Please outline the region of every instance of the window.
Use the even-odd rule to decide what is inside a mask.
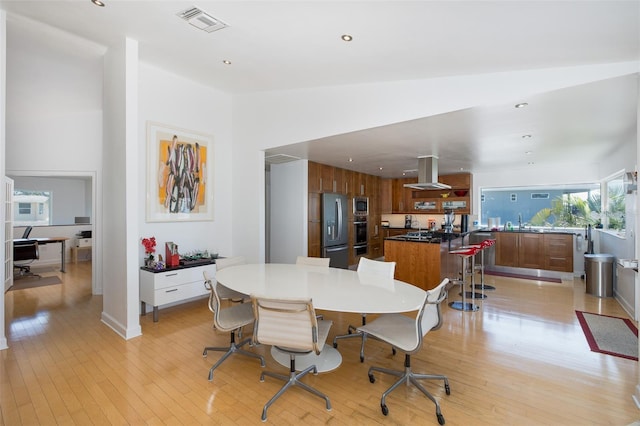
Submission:
[[[626,202],[623,177],[623,173],[621,172],[605,180],[606,199],[604,203],[605,207],[605,213],[601,219],[603,226],[607,229],[619,230],[621,231],[625,230],[625,216]]]
[[[502,224],[509,222],[525,226],[566,227],[583,227],[589,224],[595,226],[598,222],[601,210],[600,195],[600,184],[595,183],[591,184],[571,185],[561,185],[545,187],[493,188],[482,189],[481,196],[484,201],[481,206],[481,223],[487,224],[489,218],[499,217]]]
[[[19,215],[30,215],[31,213],[31,204],[27,203],[18,203],[18,211]]]
[[[52,195],[50,191],[37,191],[14,189],[14,226],[45,226],[51,224],[51,199]]]

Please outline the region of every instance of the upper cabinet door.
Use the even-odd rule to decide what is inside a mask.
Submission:
[[[308,164],[308,192],[313,193],[318,193],[322,192],[321,189],[321,178],[320,174],[321,166],[320,164],[309,161]]]

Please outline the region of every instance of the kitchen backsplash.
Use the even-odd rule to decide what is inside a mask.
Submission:
[[[412,214],[412,227],[417,228],[428,228],[428,219],[434,219],[439,229],[445,215],[420,215]],[[382,221],[388,221],[391,228],[404,228],[405,224],[405,215],[401,214],[383,214],[381,218]],[[454,225],[460,225],[460,215],[456,215],[455,218]],[[475,215],[470,215],[469,221],[470,225],[478,217]]]

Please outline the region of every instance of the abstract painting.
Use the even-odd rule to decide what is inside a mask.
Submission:
[[[147,122],[147,207],[146,222],[203,221],[213,220],[213,136],[151,122]]]

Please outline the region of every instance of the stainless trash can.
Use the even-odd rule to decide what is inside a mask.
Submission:
[[[614,270],[615,256],[608,254],[585,254],[586,293],[599,297],[613,297],[613,288]]]

